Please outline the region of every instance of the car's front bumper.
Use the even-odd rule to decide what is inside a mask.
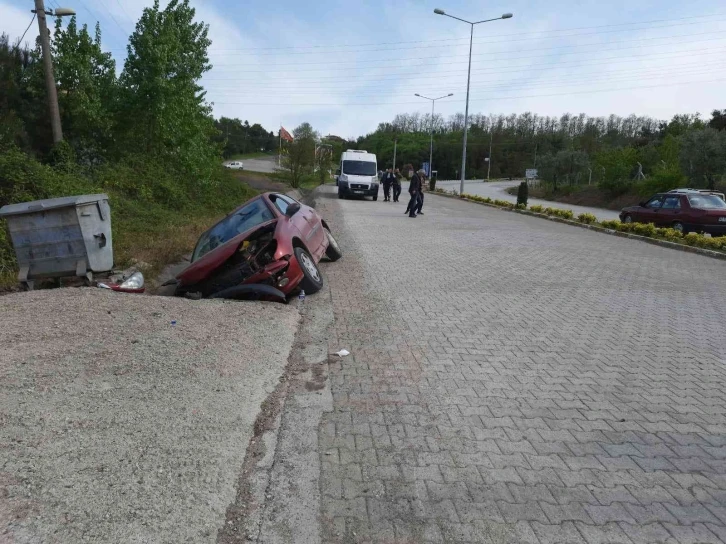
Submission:
[[[379,191],[379,184],[372,184],[369,186],[358,184],[349,184],[341,182],[338,185],[338,189],[341,194],[345,196],[376,196]]]

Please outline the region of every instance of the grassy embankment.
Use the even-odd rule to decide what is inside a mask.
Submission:
[[[0,204],[82,194],[105,193],[109,195],[112,213],[113,247],[116,267],[124,267],[134,262],[141,262],[148,277],[153,277],[166,265],[175,262],[192,250],[199,235],[217,220],[258,192],[232,173],[220,167],[204,180],[185,179],[174,173],[147,161],[131,162],[88,169],[53,167],[42,164],[19,150],[0,154]],[[16,283],[17,271],[14,254],[5,225],[0,221],[0,287],[10,287]]]

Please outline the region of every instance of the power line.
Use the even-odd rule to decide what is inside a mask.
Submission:
[[[523,90],[555,89],[560,88],[580,88],[602,83],[611,82],[615,83],[633,81],[632,76],[617,78],[605,78],[593,81],[575,82],[569,82],[562,84],[546,84],[542,85],[527,83],[516,85],[500,85],[493,87],[473,88],[475,96],[494,93]],[[708,70],[696,70],[674,74],[670,73],[638,77],[637,81],[656,80],[670,78],[681,75],[694,76],[708,75],[713,73],[713,69]],[[346,96],[358,98],[377,97],[395,99],[411,97],[411,92],[395,92],[389,93],[375,92],[373,93],[351,93]],[[286,99],[292,97],[309,97],[315,95],[310,93],[293,93],[288,94],[282,93],[277,94],[265,93],[266,98]],[[227,97],[235,96],[241,99],[246,95],[227,92],[225,93],[215,93],[215,96]]]
[[[260,47],[217,49],[212,49],[209,51],[251,51],[274,50],[307,49],[330,49],[334,47],[359,47],[389,45],[442,43],[455,41],[462,42],[468,41],[468,38],[450,38],[452,39],[422,40],[387,42],[379,42],[356,44],[345,44],[333,45],[329,44],[306,46]],[[714,17],[721,17],[725,13],[714,13],[709,15],[693,16],[670,19],[661,19],[604,25],[577,27],[539,31],[538,34],[545,34],[567,32],[579,30],[584,30],[653,24],[651,23],[682,21],[697,19],[708,19]],[[508,33],[504,34],[490,34],[489,37],[513,37],[518,40],[539,38],[522,37],[520,33]],[[653,28],[664,28],[682,25],[665,25],[640,29],[626,29],[619,32],[628,32],[634,30],[649,30]],[[476,40],[475,43],[495,43]],[[704,24],[698,22],[683,24]]]
[[[388,42],[392,45],[415,43],[420,44],[412,47],[391,48],[391,47],[372,49],[361,49],[346,51],[336,51],[335,46],[323,51],[301,52],[290,52],[285,54],[286,56],[295,55],[314,55],[335,53],[340,54],[352,54],[382,51],[400,51],[430,49],[438,49],[450,47],[460,47],[461,43],[430,45],[423,45],[437,42],[440,40],[431,40],[422,42]],[[608,31],[581,33],[549,37],[533,35],[522,36],[517,34],[515,39],[508,40],[474,39],[474,45],[491,44],[518,43],[524,41],[537,41],[559,39],[586,36],[596,36],[615,33],[631,32],[635,29],[624,29]],[[650,30],[722,22],[724,20],[714,20],[712,21],[685,23],[652,27],[636,30]],[[211,48],[208,53],[215,54],[222,52],[238,55],[243,49],[217,49]],[[280,55],[280,53],[260,53],[256,56]],[[463,39],[442,40],[443,41],[458,41],[462,43]]]
[[[466,65],[468,61],[464,60],[460,61],[450,62],[447,59],[438,57],[433,59],[426,57],[412,57],[397,60],[393,59],[389,59],[378,61],[356,61],[353,66],[349,60],[342,63],[350,67],[344,69],[360,71],[357,64],[373,62],[377,67],[384,68],[396,68],[407,69],[419,67],[426,67],[430,69],[432,60],[438,60],[447,61],[446,65]],[[489,64],[496,62],[505,62],[509,63],[513,60],[528,60],[552,57],[560,57],[566,55],[576,55],[580,54],[579,52],[518,56],[508,57],[504,55],[493,59],[486,53],[472,55],[472,57],[487,57]],[[289,80],[289,74],[294,73],[330,71],[327,66],[319,68],[305,68],[297,70],[291,70],[288,68],[280,70],[267,69],[259,70],[251,70],[244,68],[245,74],[254,73],[286,73]],[[721,37],[678,43],[674,45],[690,45],[711,42],[719,42],[726,40],[726,36]],[[393,65],[383,64],[383,62],[402,62],[411,60],[428,61],[424,63],[412,64],[399,66]],[[609,49],[602,49],[602,51],[610,52],[621,51],[636,49],[641,49],[641,47],[635,46],[630,47]],[[236,70],[241,68],[235,65],[221,65],[227,67],[234,66]],[[667,53],[675,53],[679,51],[664,52]],[[332,62],[328,64],[342,64]]]
[[[522,88],[526,89],[539,88],[552,88],[590,85],[594,82],[617,81],[628,81],[633,79],[634,75],[625,75],[620,77],[604,77],[582,82],[575,82],[571,81],[551,85],[527,82],[518,85],[509,83],[504,83],[488,87],[474,86],[473,91],[478,92],[495,92]],[[635,76],[638,80],[657,79],[682,75],[705,75],[713,72],[713,68],[694,68],[690,70],[684,70],[677,73],[661,73],[648,72]],[[354,96],[384,96],[411,95],[410,91],[397,91],[395,93],[387,94],[380,91],[366,92],[349,92],[348,94]],[[276,96],[295,96],[318,95],[321,91],[309,91],[301,92],[297,91],[287,92],[280,90]],[[244,93],[232,91],[215,91],[215,96],[226,95],[244,96]],[[265,96],[275,95],[274,91],[266,91]],[[719,67],[726,68],[723,63],[718,63]],[[444,87],[436,90],[445,93]],[[434,89],[421,89],[424,90],[433,91]]]
[[[604,89],[598,89],[582,91],[576,91],[569,93],[557,93],[533,95],[528,95],[489,97],[479,100],[469,100],[474,102],[479,101],[510,100],[514,99],[565,96],[581,94],[614,92],[626,90],[632,90],[656,88],[685,85],[691,85],[704,83],[725,82],[726,78],[721,79],[701,80],[682,82],[673,82],[664,84]],[[321,106],[325,107],[336,106],[386,106],[401,105],[420,104],[419,101],[409,101],[405,102],[377,102],[355,103],[340,103],[336,104],[326,103],[268,103],[246,102],[213,102],[213,104],[256,106]],[[464,100],[450,100],[449,103],[454,102],[464,102]]]
[[[348,64],[354,61],[356,65],[363,63],[400,62],[411,60],[426,60],[430,61],[441,60],[448,60],[454,58],[469,58],[468,54],[448,55],[444,57],[414,57],[371,59],[356,60],[301,62],[265,64],[267,68],[291,66],[315,65]],[[719,41],[725,39],[722,31],[715,31],[696,34],[685,34],[669,36],[655,37],[619,41],[618,44],[658,40],[672,40],[676,38],[700,36],[717,35],[722,37],[706,40],[697,40],[693,41],[685,40],[672,42],[673,45],[697,43],[708,41]],[[472,57],[486,57],[491,55],[541,51],[542,47],[527,49],[488,51],[484,53],[473,54]],[[559,46],[548,48],[548,50],[568,49],[607,45],[607,41],[572,45]],[[260,63],[235,63],[233,64],[215,64],[215,66],[233,66],[237,68],[243,68],[247,66],[256,66]],[[620,47],[600,49],[600,51],[614,51],[640,48],[644,46],[633,46],[631,47]],[[561,53],[562,55],[583,54],[592,53],[589,51],[579,51],[570,53]],[[654,44],[645,47],[653,47],[664,44]],[[528,57],[510,57],[514,59]]]
[[[34,13],[32,19],[31,17],[31,21],[18,42],[18,46],[21,46],[23,40],[27,32],[35,20],[36,14]]]
[[[118,22],[112,13],[108,8],[103,2],[102,0],[98,0],[98,2],[101,6],[102,10],[103,11],[110,16],[110,18],[114,23],[121,31],[125,36],[128,36],[129,34]]]
[[[91,17],[91,18],[96,20],[96,22],[100,24],[101,19],[96,12],[91,10],[86,4],[83,0],[77,0],[85,10]],[[116,22],[116,26],[121,30],[121,36],[125,39],[129,36]],[[112,51],[112,49],[108,49],[108,51]]]
[[[336,85],[336,90],[343,91],[360,88],[373,89],[381,87],[389,88],[393,85],[397,88],[408,88],[417,90],[426,89],[431,90],[435,89],[443,92],[450,91],[455,85],[451,79],[444,82],[437,82],[438,87],[416,83],[401,84],[396,82],[370,83],[366,81],[358,83],[354,82],[348,85]],[[231,86],[215,86],[206,85],[206,89],[212,91],[222,91],[226,90],[238,92],[266,92],[271,89],[276,90],[280,86],[276,83],[263,82],[262,86],[256,86],[254,81],[252,85],[246,85],[241,89],[239,85]],[[602,76],[612,74],[640,74],[655,70],[662,70],[659,68],[633,68],[623,70],[611,70],[604,73],[600,70],[593,72],[578,72],[577,77],[586,77],[592,75]],[[693,63],[677,64],[669,64],[663,68],[674,69],[719,65],[724,61],[720,60],[705,63],[701,61]],[[294,89],[299,90],[321,91],[329,89],[329,85],[310,81],[307,85],[296,84]],[[537,70],[528,68],[521,70],[512,70],[507,73],[525,73],[529,75],[540,72],[550,72],[549,67]],[[473,79],[472,86],[493,81],[488,79],[483,80]],[[562,78],[561,74],[552,74],[558,81]],[[498,72],[491,75],[498,75],[503,72]]]
[[[619,60],[623,62],[629,62],[644,58],[655,57],[661,57],[674,58],[685,55],[690,56],[695,53],[700,54],[710,51],[724,52],[724,48],[707,48],[705,49],[694,49],[677,52],[655,53],[639,55],[629,55],[626,57],[617,56],[609,57],[603,57],[598,60],[602,61]],[[575,62],[575,67],[580,66],[587,66],[603,64],[602,62],[589,61],[583,64],[581,60],[574,60],[545,64],[540,62],[537,66],[556,66],[571,65]],[[484,69],[472,69],[472,73],[506,73],[512,70],[496,68],[488,68]],[[207,78],[206,81],[236,81],[240,79],[247,80],[246,75],[251,72],[246,70],[244,75],[233,78]],[[317,81],[331,80],[336,81],[341,81],[341,75],[327,77],[319,76],[313,76],[306,79]],[[271,81],[290,81],[290,72],[288,71],[285,76],[272,78],[272,77],[265,78]],[[435,72],[437,74],[466,73],[466,70],[444,70]],[[400,79],[400,75],[392,76],[375,76],[375,80]],[[429,64],[418,64],[404,67],[408,70],[425,67],[430,68]],[[370,79],[370,75],[359,76],[346,74],[344,79],[349,80],[362,77]],[[526,66],[519,66],[514,71],[520,71]],[[502,59],[501,62],[509,62],[510,59]],[[526,59],[533,57],[523,57]]]

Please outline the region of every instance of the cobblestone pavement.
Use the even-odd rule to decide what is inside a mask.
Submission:
[[[322,513],[326,542],[520,542],[707,543],[726,541],[726,264],[716,260],[431,195],[427,196],[424,215],[412,221],[403,214],[404,203],[334,200],[331,193],[317,202],[331,221],[347,256],[326,271],[331,290],[335,322],[329,350],[348,349],[353,355],[332,361],[330,375],[335,410],[324,417],[320,428]]]

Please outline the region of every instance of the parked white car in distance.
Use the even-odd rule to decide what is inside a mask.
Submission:
[[[229,169],[236,169],[240,170],[244,169],[243,164],[243,162],[239,161],[233,161],[231,162],[224,165],[224,166]]]

